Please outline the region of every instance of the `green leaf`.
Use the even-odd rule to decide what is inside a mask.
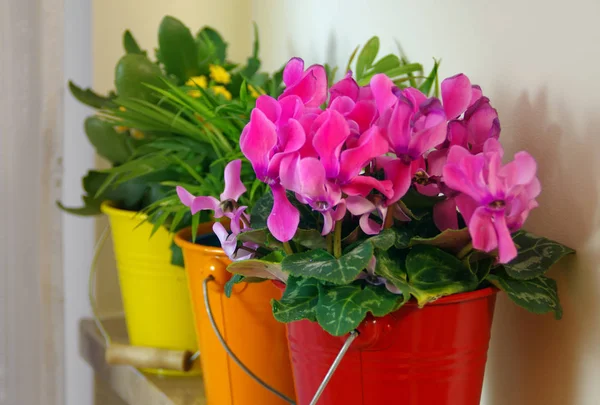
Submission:
[[[377,235],[369,238],[367,240],[372,243],[375,248],[386,251],[392,247],[396,243],[397,239],[397,235],[394,229],[385,229]]]
[[[72,207],[68,207],[64,206],[62,202],[58,201],[56,203],[59,208],[64,211],[68,213],[73,215],[84,216],[90,216],[99,215],[101,212],[100,207],[101,201],[94,199],[84,195],[82,199],[84,203],[84,206],[76,208]]]
[[[181,82],[185,82],[186,80],[199,74],[198,61],[198,51],[195,40],[190,31],[182,22],[169,15],[163,18],[159,28],[158,38],[161,60],[165,67],[167,73],[174,75],[179,78]]]
[[[234,285],[243,282],[244,278],[245,277],[239,274],[234,274],[226,283],[224,287],[224,292],[226,297],[230,299]]]
[[[171,264],[176,265],[174,266],[184,267],[184,263],[183,252],[181,248],[173,241],[171,244],[170,249],[172,254],[171,257]]]
[[[403,294],[405,302],[409,300],[411,295],[411,290],[407,281],[406,264],[406,251],[400,251],[392,249],[388,251],[377,251],[374,256],[377,258],[375,271],[376,275],[383,277],[391,283],[397,288],[401,290]]]
[[[326,251],[321,249],[317,249],[291,255],[284,258],[282,262],[282,269],[292,275],[297,276],[311,277],[336,284],[346,284],[353,281],[357,276],[368,264],[373,254],[373,245],[366,241],[355,248],[337,259]]]
[[[488,275],[495,260],[494,258],[482,253],[482,252],[475,251],[468,256],[466,260],[467,267],[468,267],[472,274],[474,274],[477,278],[480,281],[484,280]]]
[[[123,35],[123,46],[127,54],[139,54],[146,55],[146,52],[142,50],[139,46],[137,42],[129,30],[126,30]]]
[[[221,65],[225,62],[228,45],[217,31],[210,27],[203,27],[196,36],[197,56],[199,64],[203,69],[207,68],[209,64],[217,64]]]
[[[397,55],[389,54],[379,60],[378,62],[373,65],[371,73],[375,74],[380,73],[385,73],[400,66],[401,62]]]
[[[316,321],[315,309],[318,299],[319,292],[318,289],[318,280],[311,278],[289,276],[287,283],[286,288],[280,301],[272,300],[271,303],[274,317],[277,321],[285,323],[306,319]]]
[[[356,66],[356,72],[355,72],[357,79],[361,79],[367,71],[371,66],[376,57],[379,50],[379,38],[376,36],[374,36],[366,43],[358,56]]]
[[[457,253],[471,241],[471,237],[468,228],[464,228],[459,230],[448,229],[431,238],[413,237],[410,242],[411,246],[420,245],[428,245],[435,246],[441,249],[455,253]]]
[[[369,311],[375,316],[384,316],[398,308],[401,297],[388,292],[385,288],[367,285],[364,289],[358,282],[350,285],[327,287],[319,285],[319,298],[316,308],[316,315],[319,325],[330,334],[336,336],[342,336],[358,327]]]
[[[282,247],[281,243],[273,238],[269,238],[270,234],[267,228],[263,228],[261,229],[255,229],[243,232],[238,235],[238,240],[244,242],[251,242],[270,249],[278,249]]]
[[[137,54],[127,54],[120,59],[116,67],[115,78],[115,85],[117,92],[120,97],[131,99],[136,99],[154,102],[159,98],[152,89],[147,86],[147,84],[160,88],[167,88],[166,84],[162,79],[162,73],[159,67],[143,55]]]
[[[226,268],[229,272],[242,275],[245,277],[254,277],[266,279],[279,280],[283,282],[286,282],[288,278],[288,274],[287,270],[283,269],[281,263],[269,260],[268,256],[262,259],[252,259],[233,262]]]
[[[310,249],[326,249],[326,243],[325,239],[320,232],[315,229],[307,229],[309,230],[302,229],[298,229],[292,240],[300,245]]]
[[[119,133],[114,129],[113,125],[95,116],[89,116],[85,122],[85,131],[88,139],[95,149],[98,154],[106,159],[114,165],[118,165],[127,161],[132,154],[131,142],[128,132]]]
[[[99,95],[90,89],[83,89],[79,87],[71,81],[68,82],[69,89],[72,95],[79,101],[84,104],[97,109],[103,108],[108,106],[112,104],[110,98],[104,97]]]
[[[473,290],[478,285],[478,280],[461,261],[452,255],[432,246],[420,245],[412,248],[409,253],[406,260],[406,266],[409,284],[413,289],[412,293],[417,298],[420,307],[440,297],[457,293]]]
[[[520,231],[513,236],[514,243],[518,246],[518,254],[516,258],[503,266],[510,277],[525,280],[534,278],[544,274],[547,270],[563,257],[567,255],[575,253],[575,251],[559,243],[546,238],[537,236],[524,231]]]
[[[529,280],[517,280],[510,278],[504,271],[499,271],[497,274],[488,274],[487,279],[497,287],[506,292],[510,299],[518,305],[536,314],[541,314],[553,312],[557,320],[562,318],[562,309],[559,299],[556,282],[553,280],[544,276],[539,276]]]
[[[429,75],[428,76],[419,87],[419,90],[425,94],[426,95],[430,95],[432,87],[436,81],[440,61],[434,59],[434,65]]]

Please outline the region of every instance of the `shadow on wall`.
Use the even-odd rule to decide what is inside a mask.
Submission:
[[[596,265],[600,260],[600,251],[594,240],[596,230],[600,229],[600,217],[597,209],[598,199],[598,178],[600,159],[596,158],[595,139],[600,117],[589,114],[587,124],[574,122],[567,105],[559,105],[560,116],[550,116],[547,91],[543,88],[533,100],[525,92],[518,99],[498,90],[494,98],[503,124],[504,142],[509,150],[527,150],[537,159],[543,192],[539,199],[540,207],[533,212],[526,226],[528,230],[560,241],[577,250],[577,255],[564,260],[552,270],[551,275],[559,282],[559,292],[564,308],[564,315],[562,321],[555,321],[552,316],[531,314],[515,306],[503,295],[499,295],[488,362],[484,405],[526,405],[537,404],[552,405],[589,404],[586,399],[577,397],[577,387],[584,378],[598,378],[585,372],[586,366],[600,360],[600,328],[596,310],[600,307],[599,278]]]

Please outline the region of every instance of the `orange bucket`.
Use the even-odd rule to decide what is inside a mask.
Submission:
[[[204,304],[203,283],[206,278],[212,275],[215,279],[207,284],[210,304],[217,327],[229,347],[244,365],[267,384],[290,398],[295,398],[293,380],[289,356],[285,325],[278,322],[273,318],[270,301],[281,296],[279,291],[271,282],[235,284],[230,299],[224,295],[224,285],[231,277],[226,268],[231,262],[219,246],[218,240],[212,233],[212,223],[200,224],[198,235],[205,235],[206,245],[191,243],[191,232],[190,228],[180,231],[175,238],[176,244],[182,248],[198,336],[201,362],[208,405],[256,405],[260,404],[283,405],[287,403],[261,386],[244,372],[226,353],[211,326]]]

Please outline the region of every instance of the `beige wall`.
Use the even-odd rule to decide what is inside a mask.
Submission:
[[[229,57],[235,61],[244,61],[251,53],[253,37],[252,33],[250,0],[221,0],[215,1],[201,0],[94,0],[92,13],[93,25],[93,89],[105,93],[114,88],[114,69],[117,62],[124,53],[122,46],[122,33],[128,28],[134,35],[141,47],[149,51],[148,55],[154,58],[154,50],[157,46],[157,36],[159,23],[165,15],[171,15],[183,21],[191,30],[194,35],[203,25],[209,25],[217,29],[229,44]],[[122,312],[122,306],[112,251],[112,241],[108,240],[99,261],[99,275],[97,287],[98,305],[101,313],[108,316]],[[103,217],[97,221],[97,234],[99,235],[107,222]],[[105,164],[99,160],[98,164],[101,168]]]
[[[253,16],[265,33],[263,57],[272,68],[296,53],[313,62],[329,60],[344,64],[351,50],[374,34],[379,35],[388,51],[395,49],[393,40],[398,39],[413,59],[431,64],[432,57],[442,58],[442,77],[464,72],[481,86],[499,112],[503,128],[502,140],[509,153],[525,148],[537,158],[543,187],[539,208],[533,212],[526,228],[570,245],[578,250],[577,257],[554,269],[552,275],[558,277],[565,318],[558,323],[550,316],[535,316],[520,309],[500,297],[496,313],[483,405],[598,405],[600,401],[600,275],[598,268],[600,257],[599,186],[600,150],[600,87],[598,80],[600,58],[599,1],[595,0],[507,0],[497,1],[463,0],[441,1],[344,0],[330,1],[306,0],[302,2],[254,0]]]

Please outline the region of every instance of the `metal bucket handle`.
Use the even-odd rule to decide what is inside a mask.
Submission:
[[[204,302],[208,317],[213,330],[224,350],[239,367],[250,377],[263,387],[291,405],[296,405],[295,401],[291,399],[266,383],[252,372],[247,366],[242,363],[229,347],[225,341],[217,326],[213,315],[208,296],[208,283],[216,279],[210,274],[203,282],[203,286]],[[316,405],[318,401],[333,375],[353,342],[359,334],[356,329],[350,332],[343,345],[329,369],[313,398],[309,405]]]

